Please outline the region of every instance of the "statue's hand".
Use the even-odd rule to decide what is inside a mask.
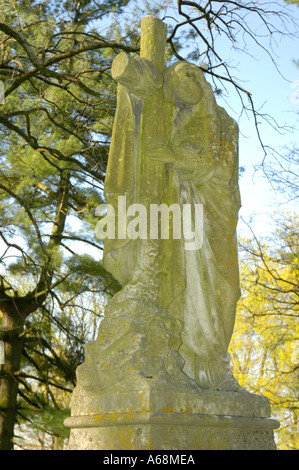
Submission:
[[[157,143],[156,145],[150,146],[147,147],[146,152],[147,157],[153,160],[159,161],[165,163],[174,163],[175,161],[175,154],[173,150],[166,144],[162,143]]]

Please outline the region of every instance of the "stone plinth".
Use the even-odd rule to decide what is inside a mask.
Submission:
[[[175,322],[167,312],[156,308],[143,301],[132,299],[121,290],[106,306],[105,317],[101,322],[99,336],[95,342],[87,344],[85,348],[85,361],[77,370],[77,385],[73,393],[71,406],[72,416],[65,420],[65,425],[71,429],[69,444],[69,450],[194,450],[198,449],[265,450],[275,449],[273,430],[279,426],[278,422],[270,418],[270,407],[268,398],[249,393],[240,387],[236,391],[203,389],[183,371],[183,363],[177,351],[179,342],[179,329],[175,327]]]
[[[280,425],[274,420],[269,418],[270,414],[269,402],[267,398],[247,393],[211,391],[198,391],[197,393],[169,392],[161,390],[150,390],[150,384],[148,389],[138,392],[126,394],[111,394],[102,396],[102,408],[109,408],[115,411],[108,413],[97,410],[96,414],[85,416],[72,416],[65,421],[66,425],[72,428],[69,449],[74,450],[230,450],[275,450],[273,430]]]

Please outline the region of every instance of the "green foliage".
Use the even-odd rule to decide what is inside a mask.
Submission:
[[[113,294],[120,289],[119,283],[105,270],[100,262],[87,254],[77,255],[73,256],[68,259],[68,273],[71,273],[58,288],[64,291],[75,292],[78,294],[90,290],[90,285],[91,279],[97,280],[97,290],[103,293]]]
[[[18,238],[13,251],[18,260],[10,270],[14,272],[19,269],[29,273],[31,268],[38,273],[45,262],[45,248],[50,249],[56,243],[56,250],[51,253],[53,266],[58,272],[65,260],[61,243],[53,239],[53,232],[62,198],[62,183],[68,186],[68,196],[65,200],[64,213],[66,217],[59,234],[62,243],[63,236],[70,238],[74,233],[67,233],[67,227],[74,225],[74,219],[84,220],[88,227],[93,222],[91,213],[102,200],[103,181],[115,102],[115,85],[106,72],[110,65],[113,52],[111,48],[109,57],[102,55],[105,45],[97,51],[89,50],[88,45],[102,36],[95,32],[89,37],[85,31],[89,26],[89,21],[110,12],[111,2],[100,3],[87,1],[74,4],[70,2],[46,2],[42,4],[23,1],[16,7],[13,1],[3,3],[4,19],[9,18],[8,24],[21,33],[21,39],[7,41],[7,37],[2,31],[0,38],[3,42],[0,73],[6,82],[6,98],[1,110],[1,127],[3,147],[1,154],[1,185],[0,204],[3,209],[2,226],[2,238],[8,249],[4,256],[10,265],[12,248],[9,241],[12,235]],[[24,81],[24,70],[28,70],[41,58],[44,62],[51,61],[56,64],[40,70]],[[82,239],[87,243],[98,245],[99,254],[101,247],[90,233]],[[128,1],[115,1],[114,10],[118,12],[127,5]],[[24,54],[23,38],[32,50],[32,54]],[[88,50],[76,55],[76,50],[81,47]],[[68,226],[67,220],[73,220]],[[31,223],[34,218],[36,226]],[[15,90],[10,92],[15,84]]]
[[[240,382],[248,391],[269,396],[273,416],[277,418],[281,426],[276,433],[276,438],[278,449],[298,450],[298,415],[299,409],[298,394],[299,390],[298,359],[299,334],[298,315],[298,298],[299,290],[298,281],[299,275],[298,230],[298,217],[291,214],[284,214],[276,218],[277,230],[268,241],[262,242],[256,239],[240,241],[241,265],[241,278],[242,296],[239,303],[237,318],[234,334],[230,348],[233,362],[234,371]]]

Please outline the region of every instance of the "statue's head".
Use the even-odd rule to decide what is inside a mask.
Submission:
[[[196,65],[186,62],[179,62],[170,67],[167,71],[167,87],[172,90],[175,95],[182,101],[187,104],[192,105],[196,105],[202,100],[204,91],[203,90],[202,83],[204,79],[203,72]]]

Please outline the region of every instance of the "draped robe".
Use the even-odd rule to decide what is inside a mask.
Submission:
[[[114,206],[117,215],[117,197],[126,195],[127,206],[133,203],[145,204],[148,210],[150,203],[203,205],[203,221],[202,246],[195,250],[186,250],[185,238],[162,240],[141,240],[123,239],[105,240],[104,251],[104,265],[119,281],[127,295],[145,298],[171,313],[180,326],[182,343],[179,352],[184,361],[184,372],[191,377],[203,388],[238,390],[239,386],[230,372],[228,350],[234,324],[236,304],[240,294],[236,240],[236,229],[240,199],[238,184],[238,128],[234,120],[229,117],[224,109],[217,106],[211,87],[206,81],[201,70],[192,64],[178,63],[162,71],[163,79],[159,88],[148,95],[138,96],[138,90],[132,86],[118,85],[118,100],[105,184],[105,193],[107,201]]]

